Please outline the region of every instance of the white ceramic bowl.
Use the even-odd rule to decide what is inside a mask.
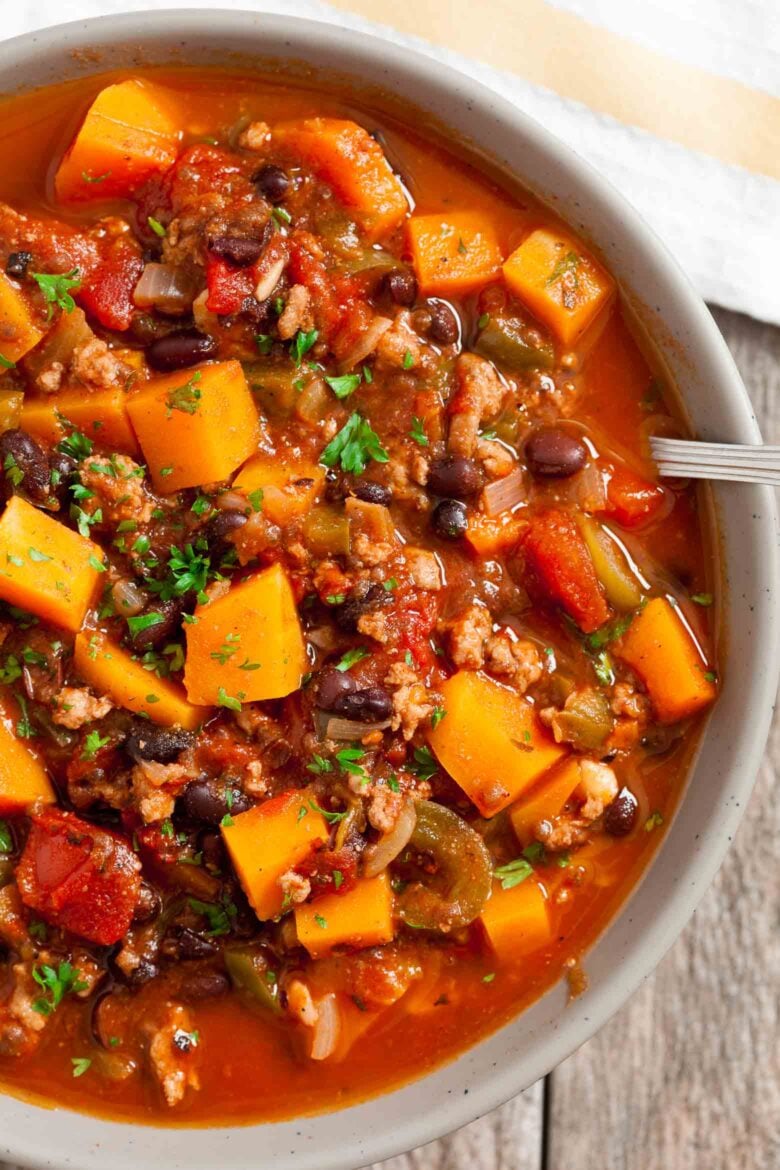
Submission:
[[[8,1096],[0,1097],[0,1160],[38,1167],[102,1170],[256,1170],[350,1170],[419,1145],[475,1119],[533,1083],[587,1040],[647,977],[684,926],[722,860],[747,801],[765,743],[776,690],[778,654],[778,541],[775,505],[770,489],[733,485],[715,491],[723,570],[723,691],[706,733],[682,804],[651,867],[625,907],[586,958],[590,989],[570,1006],[559,987],[494,1035],[422,1080],[380,1098],[335,1113],[257,1127],[164,1130],[112,1123],[60,1110],[46,1111]],[[428,111],[466,140],[481,144],[493,160],[548,202],[576,228],[595,241],[676,379],[694,430],[702,437],[747,443],[761,441],[753,412],[729,353],[706,308],[664,247],[616,192],[573,153],[516,108],[477,83],[425,57],[368,36],[294,18],[235,12],[181,10],[110,17],[63,25],[0,44],[0,90],[7,92],[133,62],[225,64],[231,56],[303,60],[325,73],[332,71],[380,86]],[[97,59],[77,50],[99,50]]]

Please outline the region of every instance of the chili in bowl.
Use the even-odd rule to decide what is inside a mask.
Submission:
[[[478,1042],[563,978],[574,998],[587,988],[587,951],[643,871],[678,802],[707,713],[718,700],[717,576],[703,500],[690,483],[658,483],[646,446],[649,433],[686,430],[673,379],[596,247],[542,202],[472,154],[353,90],[237,68],[137,66],[6,98],[7,127],[20,165],[0,186],[0,453],[4,506],[0,519],[0,1083],[11,1091],[124,1120],[194,1125],[276,1120],[342,1107],[409,1081]]]

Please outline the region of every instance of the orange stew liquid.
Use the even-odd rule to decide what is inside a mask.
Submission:
[[[87,79],[4,102],[0,227],[0,680],[0,1081],[9,1091],[121,1118],[194,1124],[276,1118],[341,1106],[421,1075],[495,1029],[565,975],[574,994],[586,984],[580,958],[620,905],[665,830],[717,681],[708,629],[712,600],[699,502],[689,486],[657,483],[646,447],[649,433],[675,429],[664,379],[642,350],[611,277],[591,248],[529,195],[501,183],[439,134],[411,130],[397,110],[362,107],[358,97],[232,73],[167,70]]]

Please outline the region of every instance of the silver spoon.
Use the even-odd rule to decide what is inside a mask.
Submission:
[[[651,449],[660,477],[702,479],[766,484],[780,487],[780,446],[727,444],[675,439],[650,436]]]

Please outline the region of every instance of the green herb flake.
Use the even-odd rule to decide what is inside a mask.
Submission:
[[[248,494],[247,498],[252,508],[253,512],[257,513],[261,511],[264,495],[263,490],[259,487]]]
[[[341,659],[336,665],[336,671],[345,672],[358,662],[369,656],[371,652],[366,647],[356,647],[346,652]]]
[[[306,765],[307,770],[315,774],[323,774],[332,772],[333,768],[331,761],[324,757],[314,754],[311,762]]]
[[[320,914],[315,914],[314,920],[319,928],[323,929],[327,929],[328,924],[326,919]]]
[[[147,216],[147,224],[154,234],[161,238],[166,237],[166,228],[159,220],[151,216]]]
[[[78,291],[81,287],[80,271],[76,266],[69,273],[63,274],[31,273],[32,278],[36,281],[47,305],[49,319],[53,314],[55,306],[70,314],[76,307],[71,291]]]
[[[127,623],[130,634],[134,636],[140,632],[153,627],[162,623],[165,619],[163,614],[158,612],[150,612],[150,613],[138,615],[133,617],[127,618]]]
[[[390,790],[395,793],[400,792],[400,783],[395,775],[390,775],[387,780],[387,785]]]
[[[0,367],[6,369],[10,369],[15,368],[16,364],[15,362],[9,359],[2,354],[0,354]]]
[[[81,759],[90,760],[94,759],[98,751],[107,745],[110,741],[110,736],[101,737],[97,730],[92,730],[86,735],[81,755]]]
[[[212,938],[224,936],[230,933],[232,923],[238,913],[236,905],[227,899],[220,904],[206,902],[190,897],[187,902],[192,910],[206,918],[209,926],[206,936]]]
[[[345,374],[338,376],[325,376],[324,380],[338,399],[344,399],[348,397],[357,389],[361,382],[361,374]]]
[[[72,1068],[72,1076],[75,1078],[79,1078],[85,1074],[88,1071],[92,1064],[92,1059],[85,1057],[76,1057],[71,1058]]]
[[[285,208],[278,206],[273,208],[271,213],[272,217],[279,225],[283,224],[288,225],[292,222],[292,216]]]
[[[490,322],[491,318],[490,313],[484,313],[478,318],[477,324],[478,330],[484,330]]]
[[[67,995],[75,994],[88,988],[88,984],[80,978],[80,972],[69,962],[60,962],[57,967],[46,965],[33,968],[32,975],[34,980],[44,991],[45,995],[34,1002],[32,1006],[34,1011],[44,1016],[49,1016],[53,1014]]]
[[[486,984],[490,984],[494,981],[496,976],[494,971],[486,974],[482,978],[482,982]]]
[[[10,827],[6,821],[0,819],[0,854],[8,854],[12,852],[13,848],[13,840]]]
[[[494,874],[500,881],[503,890],[512,889],[527,879],[533,872],[533,866],[526,858],[520,857],[495,869]]]
[[[313,811],[320,814],[329,824],[337,823],[343,820],[348,814],[348,810],[338,812],[334,812],[323,809],[316,801],[308,800],[309,808]]]
[[[662,814],[658,811],[653,811],[644,824],[644,828],[646,832],[652,832],[654,829],[663,825],[664,821]]]
[[[202,393],[198,385],[202,378],[202,373],[198,370],[183,384],[171,390],[166,397],[167,417],[170,418],[174,410],[193,416],[199,408]]]
[[[413,762],[409,769],[421,780],[427,781],[433,777],[439,770],[437,761],[427,746],[423,746],[414,749],[413,756]]]
[[[699,593],[691,595],[691,600],[696,604],[702,607],[708,607],[712,606],[714,602],[714,596],[710,593]]]
[[[318,330],[314,329],[308,332],[300,330],[296,333],[292,343],[290,352],[296,367],[300,367],[305,354],[313,347],[317,340],[319,335]]]
[[[238,692],[237,697],[230,696],[226,691],[224,687],[219,687],[217,694],[217,705],[235,711],[241,711],[242,707],[242,701],[245,696],[244,692]]]
[[[429,440],[425,431],[425,424],[422,418],[415,416],[412,420],[412,425],[409,432],[412,439],[419,445],[425,447],[429,446]]]
[[[332,467],[340,462],[343,471],[360,476],[364,471],[370,459],[383,464],[388,461],[389,456],[372,427],[359,413],[355,412],[322,452],[320,460],[326,467]]]
[[[447,713],[445,709],[441,707],[435,707],[431,717],[431,728],[435,729],[446,716]]]
[[[274,342],[274,338],[268,334],[256,334],[254,338],[258,350],[261,355],[266,356],[271,352]]]

